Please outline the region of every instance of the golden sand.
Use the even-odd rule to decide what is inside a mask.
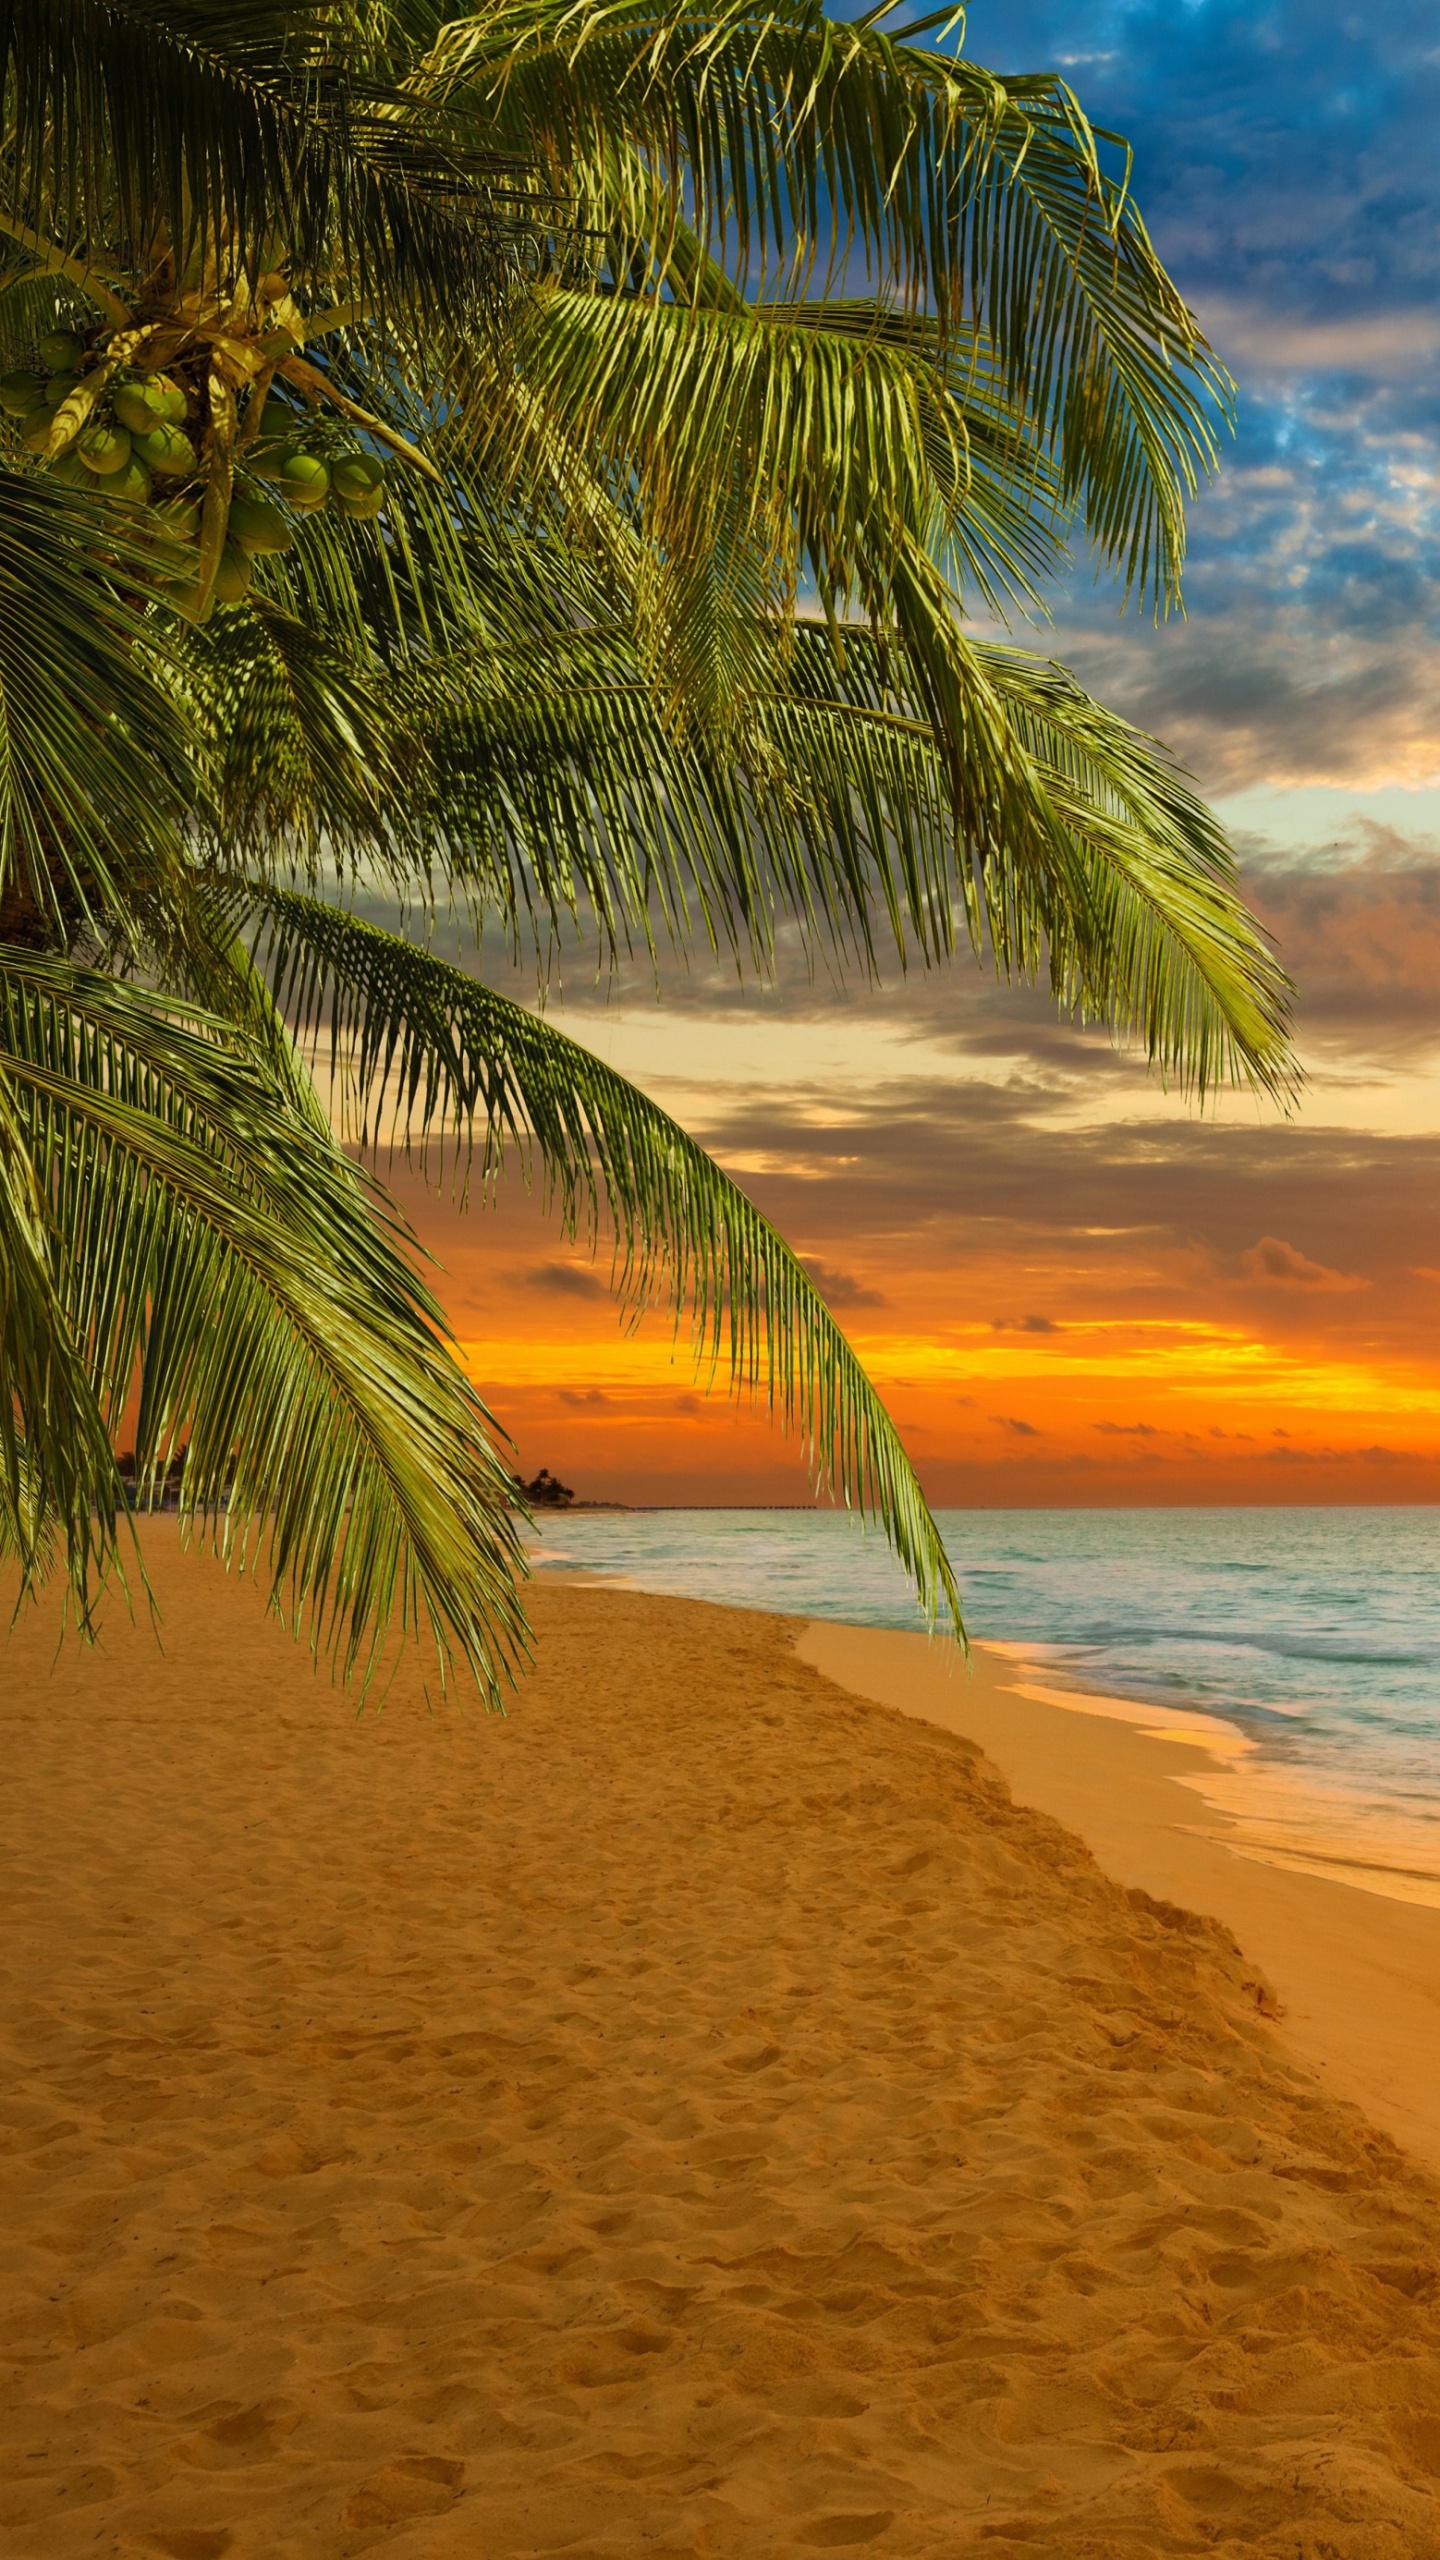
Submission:
[[[511,2560],[511,2555],[778,2555],[867,2545],[882,2554],[1253,2555],[1282,2560],[1440,2560],[1440,2198],[1426,2177],[1316,2077],[1265,2016],[1265,1989],[1225,1932],[1121,1888],[1051,1818],[1014,1805],[993,1769],[959,1736],[845,1694],[802,1660],[783,1621],[621,1592],[538,1588],[539,1666],[507,1720],[423,1707],[414,1681],[358,1722],[236,1588],[153,1533],[167,1652],[113,1622],[102,1654],[52,1662],[48,1633],[29,1621],[9,1640],[4,1676],[3,2307],[0,2524],[7,2560],[383,2554],[386,2560]]]
[[[1440,1910],[1397,1893],[1396,1842],[1381,1825],[1375,1865],[1363,1884],[1340,1883],[1323,1800],[1298,1787],[1276,1785],[1289,1817],[1285,1831],[1255,1815],[1267,1783],[1248,1767],[1234,1776],[1230,1736],[1212,1719],[1171,1716],[1164,1724],[1123,1701],[1099,1702],[1036,1687],[1015,1660],[978,1646],[968,1675],[953,1650],[906,1633],[816,1624],[799,1639],[800,1657],[857,1693],[923,1717],[980,1744],[1017,1795],[1077,1831],[1111,1877],[1221,1920],[1268,1976],[1281,2002],[1285,2033],[1336,2094],[1351,2098],[1433,2172],[1440,2172]]]

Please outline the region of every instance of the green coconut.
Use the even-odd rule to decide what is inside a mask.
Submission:
[[[34,375],[27,371],[14,371],[0,377],[0,407],[11,416],[24,417],[40,406],[45,398],[43,388]]]
[[[87,352],[85,340],[73,331],[57,329],[48,333],[40,339],[38,349],[39,359],[49,373],[56,373],[75,369],[82,363]]]
[[[120,424],[133,433],[141,434],[161,423],[163,414],[157,397],[158,386],[148,381],[134,381],[121,386],[114,392],[113,405],[115,415]]]
[[[281,493],[291,506],[302,513],[317,512],[325,507],[330,493],[330,471],[323,460],[302,450],[291,450],[283,460],[277,477]]]
[[[193,447],[181,428],[172,423],[164,422],[153,425],[134,438],[134,451],[148,469],[163,478],[181,479],[191,476],[196,469],[196,458]]]
[[[227,531],[229,539],[240,544],[250,554],[278,553],[289,549],[293,542],[293,532],[278,508],[265,502],[236,497],[232,501],[229,513]]]
[[[49,477],[63,486],[74,488],[87,488],[93,492],[95,488],[95,478],[86,468],[72,444],[61,453],[49,467]]]
[[[383,490],[385,477],[383,467],[374,457],[361,453],[349,453],[340,458],[332,468],[332,482],[336,495],[343,499],[365,499],[378,490]]]
[[[202,516],[202,502],[195,499],[170,498],[157,505],[155,512],[157,521],[167,536],[177,542],[192,545],[199,544]]]
[[[42,395],[43,404],[53,413],[76,389],[83,377],[73,370],[54,375],[45,385]]]
[[[47,408],[43,407],[31,413],[21,430],[21,442],[25,449],[32,454],[43,453],[49,442],[54,424],[53,414]]]
[[[214,585],[214,599],[222,604],[242,601],[250,585],[252,572],[249,556],[239,545],[227,542],[221,554]]]
[[[342,513],[351,520],[371,521],[378,517],[384,508],[387,493],[384,484],[362,496],[348,496],[342,492],[336,492],[337,503]]]
[[[153,517],[146,529],[151,538],[150,545],[155,565],[155,576],[160,583],[173,586],[187,586],[195,583],[197,563],[195,545],[172,538],[165,530],[154,522]]]
[[[91,471],[102,476],[110,476],[124,469],[131,457],[132,439],[128,431],[101,423],[90,426],[82,432],[76,443],[82,460]]]
[[[126,383],[114,395],[114,411],[120,422],[135,434],[149,432],[162,425],[177,426],[186,418],[188,404],[182,388],[157,375]]]
[[[103,482],[103,494],[117,502],[129,506],[139,506],[148,503],[151,487],[150,475],[143,464],[133,455],[120,471],[107,476]]]
[[[293,438],[300,421],[297,411],[290,403],[272,393],[266,396],[261,409],[257,432],[259,440],[264,442],[287,441]]]

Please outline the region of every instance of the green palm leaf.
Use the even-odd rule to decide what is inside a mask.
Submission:
[[[727,1367],[734,1390],[759,1396],[800,1434],[813,1475],[847,1503],[877,1514],[931,1617],[941,1605],[962,1634],[959,1601],[948,1559],[894,1425],[803,1266],[745,1195],[683,1130],[633,1086],[544,1021],[424,951],[330,907],[283,891],[235,887],[235,910],[263,927],[263,965],[301,1034],[328,1025],[344,1097],[364,1143],[375,1144],[383,1129],[409,1146],[450,1137],[467,1157],[479,1131],[483,1173],[496,1174],[511,1142],[537,1154],[548,1189],[571,1228],[607,1210],[617,1237],[615,1284],[622,1301],[637,1313],[660,1296],[689,1315],[696,1360]]]
[[[57,1287],[44,1199],[30,1156],[23,1112],[7,1076],[0,1083],[0,1369],[6,1391],[0,1398],[0,1554],[19,1565],[22,1594],[32,1594],[51,1569],[56,1539],[64,1549],[70,1591],[82,1626],[89,1626],[93,1602],[115,1555],[114,1527],[120,1488],[109,1434]]]
[[[163,682],[163,650],[144,613],[147,592],[153,593],[154,559],[139,536],[116,526],[114,509],[52,484],[0,470],[0,938],[69,938],[85,919],[110,925],[120,915],[153,914],[177,893],[184,824],[202,783],[193,734]]]
[[[426,1632],[444,1663],[458,1656],[494,1701],[506,1653],[519,1638],[512,1480],[498,1461],[485,1412],[448,1353],[440,1311],[416,1277],[394,1218],[311,1114],[302,1115],[264,1057],[216,1020],[53,958],[0,947],[0,1055],[46,1225],[56,1319],[49,1336],[82,1362],[103,1425],[113,1435],[133,1410],[138,1478],[152,1485],[183,1449],[182,1512],[228,1560],[267,1573],[274,1607],[310,1631],[344,1677],[370,1665],[390,1623]]]
[[[703,249],[736,277],[784,276],[787,295],[802,293],[813,273],[858,265],[881,294],[952,324],[965,320],[992,343],[1016,403],[1030,413],[1101,553],[1140,592],[1173,599],[1184,550],[1184,502],[1212,466],[1230,388],[1154,251],[1128,188],[1128,155],[1089,124],[1065,82],[1048,75],[1002,81],[976,65],[887,38],[871,20],[839,25],[814,1],[665,11],[640,0],[602,8],[558,0],[501,0],[501,5],[456,16],[436,42],[427,76],[441,95],[470,106],[480,130],[540,159],[563,185],[583,171],[593,205],[612,197],[642,270],[661,258],[681,216],[692,221]],[[635,186],[635,154],[650,183]]]
[[[287,258],[298,280],[344,278],[359,295],[464,320],[495,301],[503,280],[506,230],[530,213],[528,178],[412,94],[377,79],[363,14],[313,0],[6,0],[0,11],[0,89],[6,114],[7,227],[44,236],[94,266],[100,287],[131,270],[147,274],[162,233],[178,265],[221,253],[251,278]]]

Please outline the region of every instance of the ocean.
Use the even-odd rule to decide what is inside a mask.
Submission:
[[[1163,1724],[1203,1713],[1234,1738],[1212,1777],[1190,1783],[1237,1828],[1231,1845],[1276,1863],[1324,1872],[1402,1899],[1440,1904],[1440,1507],[990,1511],[946,1511],[936,1515],[961,1583],[971,1636],[1007,1646],[1049,1690],[1110,1698]],[[649,1590],[809,1617],[913,1629],[924,1622],[881,1536],[837,1512],[678,1510],[546,1516],[537,1526],[536,1566],[550,1572],[581,1570]]]

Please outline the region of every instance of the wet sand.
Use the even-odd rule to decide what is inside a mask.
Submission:
[[[48,1631],[27,1620],[4,1653],[0,2471],[0,2548],[22,2560],[120,2556],[513,2560],[529,2554],[773,2555],[862,2546],[913,2560],[1011,2548],[1084,2560],[1213,2553],[1307,2560],[1440,2560],[1440,2189],[1311,2069],[1228,1933],[1111,1881],[1070,1831],[1022,1806],[960,1735],[847,1694],[801,1658],[785,1621],[614,1590],[537,1588],[538,1666],[506,1720],[426,1706],[410,1672],[360,1720],[212,1566],[178,1560],[163,1526],[150,1538],[167,1615],[165,1656],[113,1621],[101,1655],[53,1657]]]

